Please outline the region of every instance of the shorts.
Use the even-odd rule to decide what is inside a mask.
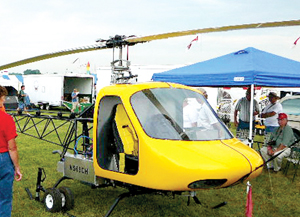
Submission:
[[[78,103],[80,102],[72,102],[72,110],[75,110],[78,106],[80,109],[81,105]]]

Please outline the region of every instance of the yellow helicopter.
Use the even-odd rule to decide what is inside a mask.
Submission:
[[[93,116],[89,117],[79,116],[75,121],[92,122],[93,138],[89,137],[88,133],[83,134],[82,137],[93,142],[86,141],[81,152],[75,139],[73,153],[69,151],[70,142],[65,145],[63,151],[57,151],[61,157],[58,163],[58,171],[63,173],[63,177],[51,188],[45,189],[41,186],[43,169],[39,169],[36,193],[39,201],[39,191],[45,191],[43,201],[47,210],[51,212],[65,211],[74,208],[74,198],[69,188],[65,187],[57,188],[64,179],[74,179],[90,184],[94,187],[118,186],[127,188],[129,192],[119,196],[105,216],[109,216],[121,199],[134,195],[161,192],[170,192],[177,194],[188,191],[196,203],[200,203],[196,196],[195,191],[202,189],[223,188],[245,182],[260,175],[264,163],[261,157],[257,152],[234,137],[225,125],[217,116],[200,91],[180,84],[160,82],[136,83],[129,83],[137,77],[131,73],[129,60],[122,60],[122,48],[149,41],[194,34],[253,28],[300,25],[300,20],[279,22],[248,24],[244,25],[202,29],[141,37],[117,35],[107,40],[98,40],[99,44],[89,47],[72,49],[43,55],[0,66],[0,70],[40,60],[76,53],[105,49],[119,49],[119,59],[112,61],[112,85],[102,88],[97,95],[94,106],[90,110]],[[206,113],[210,118],[210,125],[187,125],[185,118],[188,112],[197,110],[200,105],[206,108]],[[40,115],[24,115],[30,118],[40,118]],[[18,121],[18,115],[14,115],[15,120]]]

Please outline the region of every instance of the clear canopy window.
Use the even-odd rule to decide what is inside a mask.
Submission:
[[[204,97],[202,95],[195,91],[177,88],[157,88],[153,89],[149,89],[137,92],[131,98],[131,103],[139,121],[148,136],[159,139],[182,140],[188,140],[201,141],[227,139],[232,138],[232,135],[219,119]]]

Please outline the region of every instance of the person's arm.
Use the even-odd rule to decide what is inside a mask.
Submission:
[[[77,97],[79,93],[80,92],[73,92],[71,95],[71,96],[73,99]]]
[[[259,115],[260,111],[257,101],[255,99],[254,104],[255,102],[255,107],[253,115],[256,116],[254,115]]]
[[[234,123],[237,128],[238,125],[237,117],[238,111],[239,110],[235,110],[234,113]]]
[[[281,144],[278,146],[279,147],[274,150],[271,148],[269,149],[268,147],[268,154],[272,156],[273,155],[277,152],[278,152],[284,149],[285,147],[286,149],[286,146],[282,144]]]
[[[285,128],[284,126],[283,133],[283,138],[280,145],[274,150],[273,154],[284,149],[285,148],[291,145],[292,143],[291,137],[292,138],[294,138],[294,134],[292,129],[288,126],[286,126]]]
[[[189,112],[189,116],[190,122],[192,126],[193,127],[197,127],[198,117],[199,114],[198,113],[196,109],[192,107],[191,108]]]
[[[266,118],[271,117],[277,114],[275,113],[277,112],[271,111],[273,112],[262,113],[261,116],[262,118]]]
[[[18,153],[17,151],[17,147],[16,142],[14,137],[13,139],[9,140],[8,143],[9,154],[14,165],[15,169],[15,179],[16,181],[20,181],[22,178],[22,174],[20,170],[19,161]]]
[[[241,103],[242,99],[238,100],[238,101],[235,107],[234,114],[234,125],[237,127],[239,123],[237,118],[238,114],[238,113],[241,109]]]
[[[274,152],[277,152],[282,150],[287,147],[288,146],[286,146],[282,144],[280,144],[277,149],[274,150]]]
[[[26,96],[26,94],[22,89],[21,96],[24,97]]]

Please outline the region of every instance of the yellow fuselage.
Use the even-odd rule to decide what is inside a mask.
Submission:
[[[131,96],[135,93],[141,90],[153,88],[182,88],[192,90],[192,88],[176,84],[153,82],[154,83],[137,84],[133,85],[129,84],[121,84],[107,87],[102,89],[99,93],[95,104],[94,121],[94,164],[96,176],[119,181],[148,188],[161,190],[182,191],[193,190],[188,186],[192,183],[201,180],[226,180],[223,184],[216,187],[226,187],[234,184],[239,181],[245,181],[255,177],[261,173],[262,169],[255,169],[263,164],[263,160],[257,152],[233,137],[225,140],[200,141],[169,140],[152,138],[146,134],[139,121],[134,111],[130,102]],[[101,139],[99,135],[98,126],[100,120],[99,115],[99,105],[103,97],[108,96],[116,96],[120,98],[138,140],[138,172],[133,175],[107,169],[99,164],[99,160],[102,156],[99,153],[99,140]]]

